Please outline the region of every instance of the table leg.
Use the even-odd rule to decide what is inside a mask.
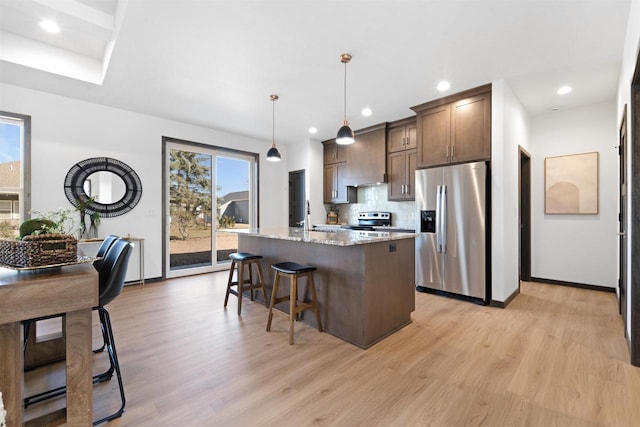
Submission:
[[[7,413],[5,420],[7,426],[21,426],[23,418],[23,407],[22,403],[23,385],[23,375],[22,330],[20,321],[6,324],[0,325],[0,388],[5,409]]]
[[[66,375],[67,389],[66,393],[67,415],[67,426],[90,426],[92,422],[92,361],[91,342],[92,335],[91,308],[66,313]]]

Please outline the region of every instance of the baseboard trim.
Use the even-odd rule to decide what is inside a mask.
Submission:
[[[149,283],[158,282],[162,281],[164,279],[161,277],[156,277],[154,278],[145,278],[144,281],[145,284]],[[124,283],[125,286],[138,285],[142,284],[140,280],[136,278],[136,280],[129,281]]]
[[[615,293],[616,289],[614,288],[596,285],[585,284],[572,282],[563,281],[545,278],[531,277],[530,280],[532,282],[544,283],[549,284],[565,286],[592,290],[606,292]]]
[[[489,305],[492,307],[503,308],[503,309],[507,307],[512,301],[520,292],[519,286],[504,302],[500,301],[492,300],[491,301]]]

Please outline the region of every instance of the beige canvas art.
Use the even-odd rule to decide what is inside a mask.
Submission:
[[[598,170],[599,152],[586,153],[545,158],[545,214],[598,214]]]

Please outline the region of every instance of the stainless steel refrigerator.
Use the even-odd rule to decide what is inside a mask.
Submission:
[[[417,170],[415,183],[417,212],[415,277],[417,290],[428,292],[443,292],[462,296],[479,302],[488,303],[490,299],[490,259],[488,215],[489,201],[488,162],[476,162],[436,168]]]

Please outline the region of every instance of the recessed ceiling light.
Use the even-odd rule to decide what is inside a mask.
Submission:
[[[370,108],[366,107],[361,112],[362,116],[368,117],[372,115],[372,110]]]
[[[54,34],[58,34],[60,31],[60,29],[57,23],[53,21],[48,19],[45,19],[40,22],[40,27],[44,30],[50,33]]]
[[[572,90],[573,89],[569,86],[562,86],[557,90],[557,94],[562,95],[570,93]]]
[[[447,90],[450,89],[450,83],[447,81],[440,81],[437,86],[437,90],[442,92]]]
[[[308,130],[309,133],[312,134],[316,134],[318,132],[317,128],[314,127],[310,127]]]

